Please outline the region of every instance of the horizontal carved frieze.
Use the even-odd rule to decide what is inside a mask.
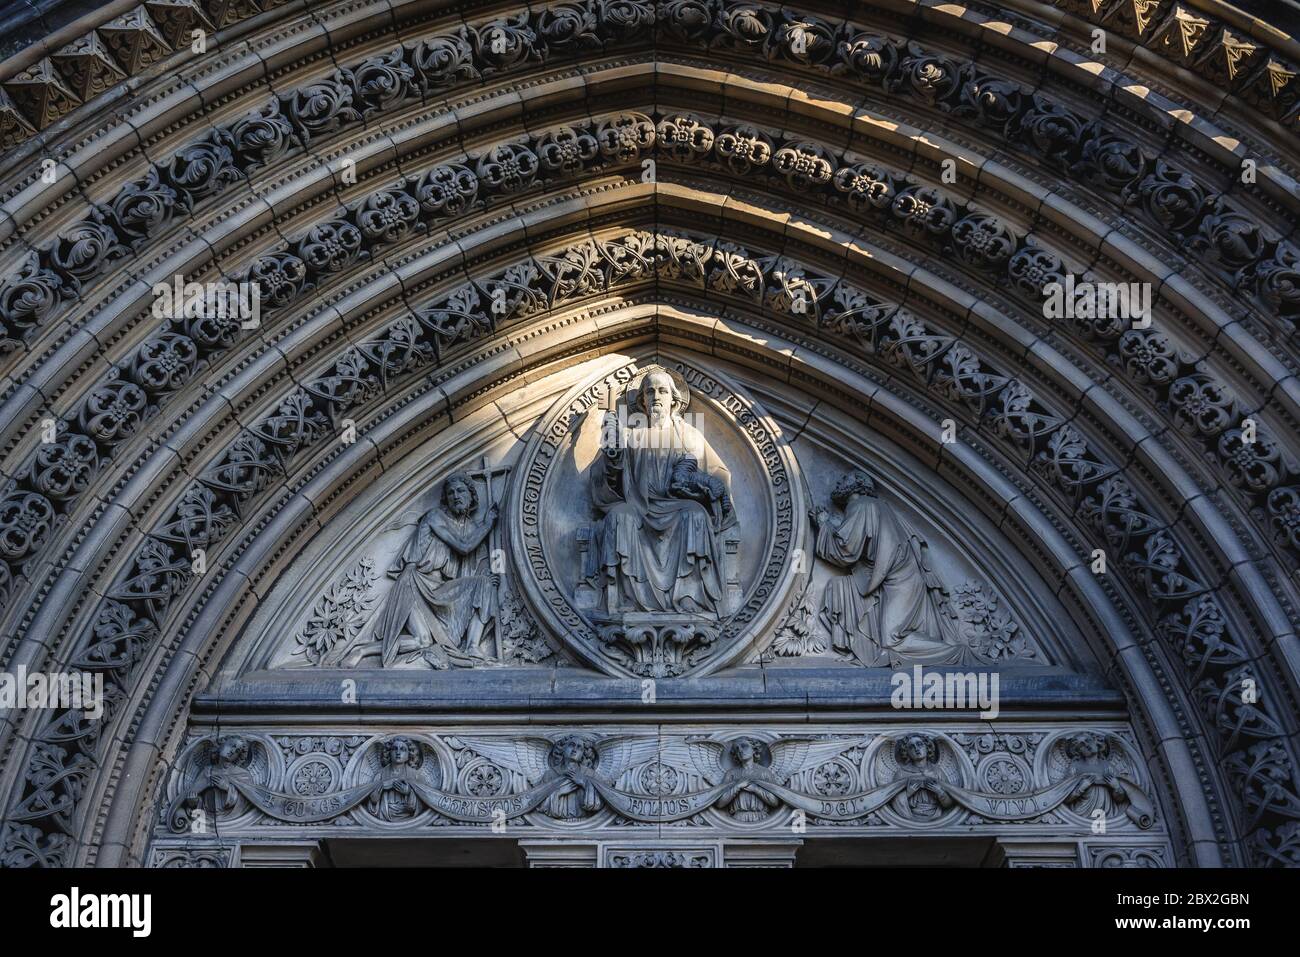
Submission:
[[[291,825],[362,831],[405,831],[447,827],[483,827],[495,832],[663,825],[682,829],[836,831],[845,828],[955,830],[1048,826],[1061,835],[1160,833],[1161,827],[1143,766],[1126,733],[1103,729],[1047,728],[993,733],[976,728],[938,733],[920,730],[643,732],[634,729],[612,733],[560,728],[507,731],[466,730],[379,735],[360,733],[303,734],[256,731],[197,736],[185,747],[158,812],[158,838],[253,835]]]

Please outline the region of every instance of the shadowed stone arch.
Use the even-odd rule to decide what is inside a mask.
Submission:
[[[96,158],[70,126],[59,146],[77,187],[15,178],[8,193],[1,309],[12,348],[5,360],[6,668],[49,663],[105,673],[111,686],[111,722],[8,715],[0,727],[8,863],[114,862],[143,859],[158,758],[176,755],[192,696],[308,529],[325,527],[367,471],[399,467],[404,450],[547,374],[612,350],[684,350],[785,380],[929,464],[998,525],[1016,526],[1030,560],[1048,559],[1109,656],[1154,773],[1180,861],[1284,863],[1294,856],[1296,683],[1292,172],[1278,157],[1292,134],[1225,116],[1252,146],[1230,149],[1203,120],[1172,120],[1162,96],[1132,94],[1097,123],[1081,111],[1092,92],[1056,88],[1012,57],[987,70],[925,32],[910,45],[891,30],[839,32],[801,14],[719,5],[707,52],[692,36],[639,33],[602,4],[590,26],[610,45],[601,56],[565,34],[568,15],[508,27],[507,53],[493,52],[488,18],[462,37],[435,17],[398,39],[368,32],[368,13],[334,32],[339,76],[292,22],[267,18],[258,42],[289,30],[275,58],[273,106],[247,116],[222,96],[261,74],[239,66],[238,53],[200,61],[205,108],[186,109],[183,98],[131,97],[149,158],[123,145]],[[268,310],[252,335],[219,326],[158,321],[150,309],[160,276],[257,283]],[[1153,328],[1045,321],[1042,290],[1053,280],[1151,283]],[[1115,549],[1118,581],[1101,581],[1087,569],[1089,549]],[[1241,154],[1257,150],[1260,185],[1244,191],[1230,181]],[[464,74],[431,79],[432,50],[466,54]],[[180,555],[211,550],[215,574],[195,582]],[[359,444],[326,452],[352,415],[364,416]],[[634,83],[661,72],[661,96],[633,102]],[[1056,132],[1078,122],[1070,157],[1053,154]],[[139,784],[132,797],[120,786],[122,753]],[[1025,31],[1011,31],[1004,49],[1033,49]],[[1263,698],[1243,701],[1241,681],[1258,682]],[[940,136],[925,131],[940,115],[954,121]],[[57,442],[42,442],[40,424],[56,422]],[[951,420],[959,441],[941,443],[942,423]]]
[[[270,536],[265,540],[267,545],[281,551],[283,549],[283,545],[272,545],[276,542],[280,540],[279,536]],[[911,428],[906,430],[905,434],[916,434],[920,431],[917,427],[921,423],[915,423]],[[246,583],[237,579],[235,583],[240,591],[246,586]],[[486,374],[481,371],[481,367],[473,367],[472,371],[477,374]],[[299,516],[303,514],[303,509],[301,505],[295,508],[299,512]],[[218,602],[218,607],[231,607],[222,602]],[[282,523],[287,519],[279,518],[277,520],[277,524]],[[877,396],[874,402],[879,402],[883,397]],[[831,374],[836,374],[836,376],[842,376],[842,371]],[[296,501],[301,502],[304,500],[302,499],[296,499]],[[915,412],[911,412],[911,415],[915,415]],[[152,554],[148,550],[146,554]]]

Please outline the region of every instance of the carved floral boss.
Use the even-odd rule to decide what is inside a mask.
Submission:
[[[455,737],[394,736],[383,739],[325,739],[322,745],[335,756],[351,751],[350,775],[339,773],[340,762],[308,750],[286,769],[277,743],[256,734],[201,738],[189,746],[171,783],[164,819],[168,832],[186,832],[200,813],[247,824],[249,813],[293,824],[341,823],[350,815],[371,826],[417,826],[434,816],[458,824],[493,824],[535,813],[557,821],[579,821],[605,811],[628,821],[652,824],[680,822],[712,810],[732,824],[781,823],[783,808],[829,823],[861,823],[881,811],[886,821],[906,826],[961,818],[967,823],[1023,823],[1048,816],[1082,825],[1098,816],[1128,821],[1142,830],[1154,826],[1154,810],[1125,744],[1114,735],[1094,730],[1057,735],[1043,746],[1037,771],[1011,752],[987,754],[977,769],[967,756],[962,740],[971,736],[906,732],[890,736],[688,736],[670,740],[655,735],[566,733],[549,736]],[[1017,737],[1011,748],[1023,750],[1023,739]],[[337,787],[346,776],[356,783]]]

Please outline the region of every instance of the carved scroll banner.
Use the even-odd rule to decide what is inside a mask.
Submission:
[[[375,782],[358,785],[346,790],[309,798],[298,795],[279,793],[247,781],[232,777],[229,782],[251,803],[267,814],[280,820],[297,823],[312,823],[327,820],[351,809],[382,786]]]
[[[930,774],[910,773],[864,791],[836,796],[809,795],[773,781],[770,773],[747,776],[729,770],[717,784],[689,793],[652,795],[627,792],[586,771],[551,771],[535,786],[515,794],[480,796],[444,792],[421,780],[405,776],[380,779],[327,794],[309,797],[275,791],[252,781],[246,771],[237,768],[202,773],[170,804],[168,818],[173,832],[190,826],[183,807],[197,805],[204,791],[223,791],[225,810],[234,808],[236,792],[269,817],[285,822],[303,824],[323,822],[349,812],[365,800],[396,786],[415,796],[430,810],[458,823],[488,824],[529,813],[565,786],[585,789],[584,809],[596,792],[607,806],[625,819],[654,824],[665,824],[688,819],[716,805],[725,805],[746,789],[774,807],[778,800],[815,818],[840,823],[858,820],[881,808],[903,792],[931,791],[945,809],[958,806],[987,820],[1012,823],[1032,820],[1054,811],[1070,800],[1087,796],[1091,789],[1102,789],[1140,829],[1154,826],[1154,806],[1138,785],[1121,775],[1080,770],[1050,786],[1020,793],[996,794],[966,789]],[[705,781],[719,779],[706,774]]]
[[[723,793],[735,786],[728,784],[719,785],[705,790],[683,794],[656,796],[632,794],[621,791],[592,778],[591,782],[609,806],[624,817],[648,823],[666,823],[690,817],[703,811],[714,804]]]
[[[531,811],[562,786],[568,783],[566,778],[557,777],[545,781],[526,791],[515,794],[486,798],[449,794],[413,781],[408,781],[412,789],[428,807],[453,820],[469,823],[491,823],[500,819],[501,813],[506,818],[512,818]]]
[[[1127,798],[1125,813],[1139,828],[1149,828],[1155,823],[1155,812],[1153,804],[1142,789],[1135,783],[1123,777],[1118,777],[1117,782],[1118,786],[1123,790]]]
[[[830,798],[807,795],[776,784],[765,782],[761,786],[790,805],[820,819],[835,821],[849,821],[858,819],[885,805],[909,785],[906,780],[899,780],[867,791]]]
[[[327,820],[351,810],[368,797],[382,789],[383,782],[361,784],[341,791],[310,798],[273,791],[249,781],[233,777],[214,783],[223,787],[227,782],[262,812],[276,819],[293,823],[315,823]],[[410,779],[404,781],[427,807],[451,819],[469,823],[491,823],[499,818],[498,812],[503,812],[508,819],[529,812],[567,782],[565,778],[554,778],[521,793],[492,798],[480,798],[446,793]]]
[[[1123,792],[1127,798],[1124,807],[1125,812],[1139,827],[1148,828],[1154,823],[1154,811],[1149,801],[1137,786],[1122,778],[1104,781],[1092,775],[1078,774],[1065,779],[1050,787],[1036,791],[1005,795],[997,795],[965,790],[949,784],[937,784],[936,791],[952,799],[966,809],[986,818],[1009,822],[1018,822],[1032,819],[1054,810],[1082,789],[1092,786],[1105,786],[1113,793],[1117,790]]]

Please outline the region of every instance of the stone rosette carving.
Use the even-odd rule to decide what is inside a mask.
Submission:
[[[1163,868],[1168,866],[1167,849],[1157,846],[1117,846],[1113,847],[1092,847],[1088,849],[1091,867],[1111,869],[1132,869]]]
[[[720,866],[717,850],[713,848],[693,848],[688,845],[678,848],[638,848],[602,847],[602,867],[626,869],[684,869],[715,868]]]

